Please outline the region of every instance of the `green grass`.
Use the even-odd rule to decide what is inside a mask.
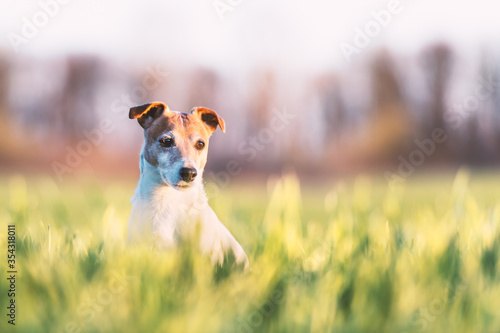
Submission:
[[[125,245],[127,221],[134,184],[112,183],[58,184],[47,178],[26,179],[20,176],[1,179],[0,249],[7,249],[7,224],[15,224],[17,231],[17,332],[412,332],[500,332],[500,278],[498,261],[500,244],[500,183],[498,174],[484,175],[461,171],[455,176],[412,177],[407,183],[388,188],[382,181],[361,176],[354,180],[302,187],[293,175],[268,180],[267,185],[235,185],[221,190],[211,198],[211,205],[249,254],[252,270],[247,274],[224,267],[215,269],[188,243],[176,251],[155,253],[149,247],[129,248]],[[7,280],[0,280],[0,300],[3,307],[0,331],[6,332]],[[5,272],[6,257],[0,262]]]

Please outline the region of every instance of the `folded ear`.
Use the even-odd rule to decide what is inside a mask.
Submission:
[[[159,102],[155,102],[151,103],[133,107],[129,110],[129,119],[138,119],[139,124],[145,129],[150,126],[153,121],[157,118],[162,115],[165,110],[168,110],[168,106],[163,103]]]
[[[221,129],[225,134],[225,124],[224,120],[220,117],[219,117],[215,111],[202,107],[196,107],[191,110],[192,115],[193,114],[197,114],[201,119],[208,127],[211,131],[212,132],[216,130],[219,125]]]

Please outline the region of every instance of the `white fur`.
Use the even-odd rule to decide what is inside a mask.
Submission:
[[[243,249],[227,229],[219,220],[208,204],[201,179],[203,170],[199,170],[199,175],[194,181],[192,186],[183,190],[175,189],[164,182],[157,168],[148,163],[141,152],[140,165],[141,173],[137,188],[132,199],[132,210],[128,225],[128,243],[136,243],[142,241],[152,242],[155,248],[163,249],[175,247],[179,241],[194,231],[198,220],[201,224],[200,245],[201,251],[210,256],[213,264],[222,264],[225,253],[232,251],[237,263],[243,263],[248,269],[248,259]]]

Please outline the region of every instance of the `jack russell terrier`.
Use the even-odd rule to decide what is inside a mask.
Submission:
[[[222,223],[208,204],[202,181],[202,176],[207,159],[208,139],[218,126],[225,132],[225,121],[213,111],[203,107],[195,107],[188,113],[170,111],[164,103],[156,102],[130,108],[129,119],[137,119],[144,132],[145,139],[140,156],[140,177],[136,191],[132,199],[132,208],[128,226],[128,243],[136,243],[142,241],[150,241],[155,248],[165,249],[174,247],[192,233],[198,222],[201,226],[199,244],[201,252],[210,256],[212,264],[222,265],[226,256],[233,255],[236,262],[248,269],[249,262],[244,250]]]

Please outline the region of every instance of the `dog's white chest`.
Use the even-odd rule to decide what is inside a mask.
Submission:
[[[156,246],[164,248],[172,247],[176,245],[179,238],[185,233],[189,231],[197,221],[199,214],[199,208],[206,205],[206,199],[195,188],[184,191],[178,191],[165,186],[156,188],[148,199],[146,200],[139,195],[134,196],[132,200],[133,209],[133,218],[128,228],[136,228],[134,234],[144,235],[144,234],[152,236]]]

